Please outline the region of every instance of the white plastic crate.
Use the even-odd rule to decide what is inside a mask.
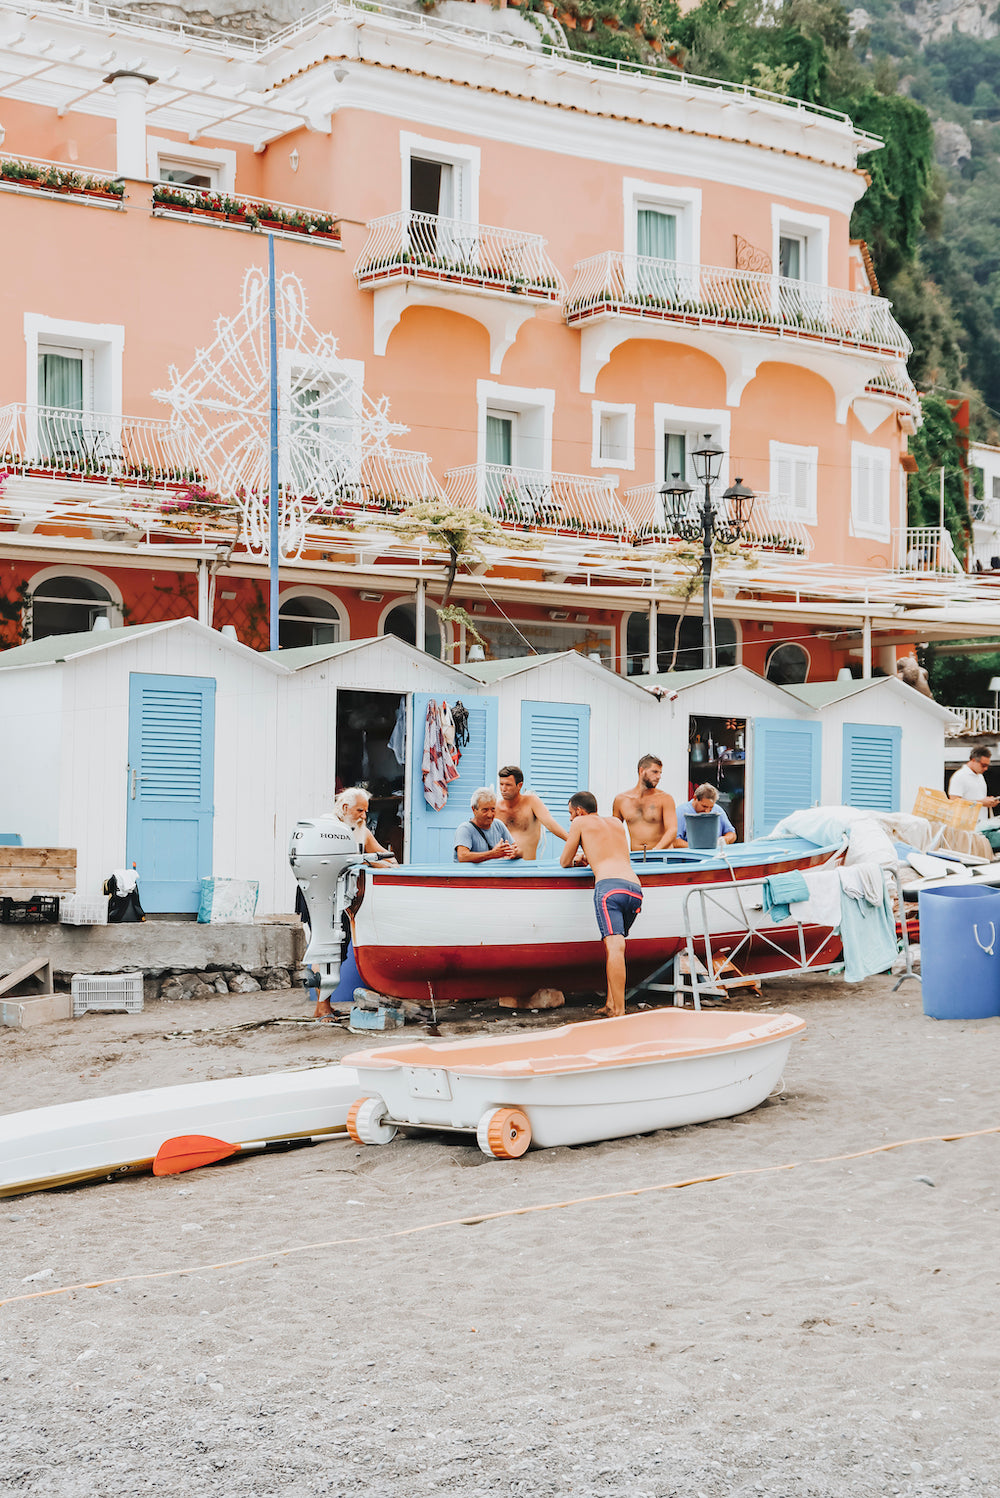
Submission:
[[[89,1010],[139,1012],[143,1010],[144,986],[144,976],[142,972],[112,975],[90,974],[72,975],[71,985],[74,1019]]]
[[[108,924],[108,897],[89,897],[76,894],[61,897],[60,904],[60,922],[72,925],[83,925]]]

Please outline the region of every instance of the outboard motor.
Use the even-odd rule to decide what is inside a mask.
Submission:
[[[356,836],[333,815],[297,821],[291,837],[288,859],[308,907],[311,936],[303,961],[318,971],[320,994],[327,997],[337,987],[345,945],[342,918],[356,894],[359,873],[365,864],[378,856],[360,853]]]

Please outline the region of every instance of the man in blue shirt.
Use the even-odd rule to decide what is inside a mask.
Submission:
[[[506,826],[496,817],[497,807],[495,791],[488,787],[480,787],[471,798],[472,818],[457,827],[455,834],[455,860],[461,863],[480,863],[497,859],[519,859],[522,855],[514,843]]]
[[[721,840],[727,844],[735,842],[737,837],[736,830],[723,809],[718,803],[718,789],[707,783],[697,787],[692,799],[677,808],[677,836],[672,846],[677,847],[687,847],[686,815],[693,812],[698,813],[716,812],[719,817],[719,827]]]

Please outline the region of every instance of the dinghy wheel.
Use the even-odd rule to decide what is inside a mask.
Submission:
[[[346,1124],[348,1133],[354,1142],[367,1145],[386,1145],[394,1138],[397,1131],[395,1125],[386,1121],[387,1110],[385,1102],[378,1096],[359,1098],[350,1107],[347,1115]]]
[[[483,1153],[501,1159],[512,1159],[520,1157],[528,1149],[531,1139],[531,1131],[528,1119],[521,1110],[513,1108],[495,1108],[484,1114],[477,1127],[477,1142]]]

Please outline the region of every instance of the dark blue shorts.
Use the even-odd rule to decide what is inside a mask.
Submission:
[[[595,911],[602,940],[613,934],[627,936],[642,907],[643,892],[640,886],[619,878],[602,879],[596,883],[594,894]]]

